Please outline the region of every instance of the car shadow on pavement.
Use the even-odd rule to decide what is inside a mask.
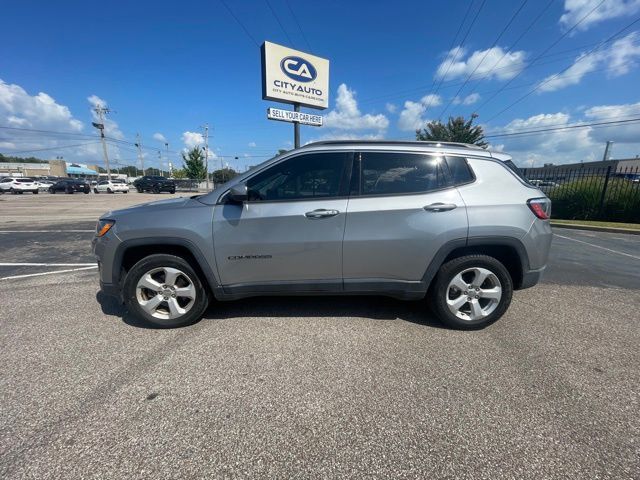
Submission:
[[[235,301],[213,301],[203,315],[203,320],[211,320],[250,317],[263,317],[267,318],[280,317],[316,318],[329,317],[350,319],[355,317],[379,320],[401,320],[412,323],[437,328],[445,328],[429,310],[425,300],[415,301],[404,301],[381,296],[273,296],[271,297],[253,297]],[[139,328],[155,328],[140,320],[129,313],[126,307],[115,298],[98,291],[96,298],[104,314],[120,317],[126,324]]]

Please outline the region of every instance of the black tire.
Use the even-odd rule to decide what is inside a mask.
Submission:
[[[143,189],[142,188],[138,186],[139,187],[136,187],[137,192],[139,193],[143,193]]]
[[[170,190],[170,192],[171,194],[175,194],[177,192],[175,191],[177,190],[174,189]]]
[[[11,189],[10,187],[9,192],[14,195],[17,194],[16,190],[12,188]]]
[[[52,188],[49,188],[49,193],[54,194],[56,193],[56,190]]]
[[[97,188],[94,188],[94,192],[95,194],[99,194],[99,192]]]
[[[90,192],[90,188],[88,188],[84,190],[84,194],[89,194]]]
[[[161,192],[160,187],[157,185],[156,184],[153,188],[153,193],[156,194],[160,194]]]
[[[107,188],[107,193],[109,194],[113,194],[114,192],[109,188]]]
[[[442,265],[439,270],[429,291],[429,303],[439,320],[450,327],[464,330],[484,328],[499,319],[507,310],[511,302],[513,291],[513,284],[510,274],[501,262],[492,257],[484,255],[469,255],[454,259]],[[492,312],[482,318],[475,320],[467,320],[460,318],[450,311],[447,302],[449,295],[449,285],[456,275],[471,268],[483,268],[493,273],[499,279],[502,294],[498,304]]]
[[[74,192],[72,188],[66,188],[65,193],[68,194],[73,194]]]
[[[38,190],[34,190],[33,193],[34,194],[39,194],[39,191]]]
[[[123,286],[123,297],[130,313],[147,324],[160,328],[175,328],[190,325],[199,321],[208,305],[208,293],[199,276],[192,266],[181,257],[165,254],[154,254],[146,257],[135,264],[127,274]],[[185,314],[177,318],[171,319],[165,319],[154,317],[142,308],[138,302],[136,287],[141,277],[154,269],[162,267],[175,268],[184,272],[193,284],[196,294],[193,304]]]

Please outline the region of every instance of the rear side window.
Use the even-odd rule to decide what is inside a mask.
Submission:
[[[360,166],[360,190],[362,195],[386,195],[420,193],[439,189],[447,186],[447,181],[444,170],[445,166],[443,157],[421,154],[416,154],[397,152],[362,152]]]
[[[503,162],[504,165],[508,167],[511,171],[523,181],[528,184],[530,184],[529,180],[525,177],[521,170],[517,167],[513,161],[509,160]]]
[[[451,181],[454,186],[465,184],[474,181],[474,176],[465,158],[453,156],[447,156],[446,160],[449,170]]]

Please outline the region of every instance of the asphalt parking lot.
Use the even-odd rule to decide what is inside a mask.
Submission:
[[[541,286],[515,293],[512,307],[500,321],[482,331],[462,332],[443,329],[427,312],[423,302],[403,302],[378,297],[261,298],[213,305],[199,324],[178,330],[143,329],[117,302],[98,294],[97,279],[89,244],[97,215],[111,208],[171,195],[0,196],[0,478],[488,478],[640,478],[640,348],[640,236],[556,229],[548,271]]]

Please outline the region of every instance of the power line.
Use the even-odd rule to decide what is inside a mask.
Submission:
[[[92,142],[70,145],[64,145],[60,146],[43,148],[27,150],[16,151],[7,152],[11,154],[11,155],[16,154],[29,153],[55,150],[69,148],[73,148],[83,146],[97,144],[101,142],[97,141]]]
[[[476,82],[476,86],[477,85],[488,77],[495,71],[502,68],[496,68],[502,61],[516,46],[520,41],[531,29],[539,20],[546,12],[555,0],[550,0],[543,9],[534,19],[523,31],[502,56],[485,75]],[[553,54],[547,56],[553,56]]]
[[[425,108],[425,112],[430,108],[434,98],[435,98],[444,79],[457,58],[458,53],[460,52],[470,33],[478,17],[480,12],[483,8],[487,0],[483,0],[474,17],[471,22],[460,44],[451,59],[448,67],[444,74],[441,76],[439,84],[434,92],[430,96],[428,104]],[[473,0],[472,1],[469,8],[470,11]],[[451,52],[451,49],[448,51]],[[466,14],[465,17],[466,20]]]
[[[288,41],[290,45],[295,46],[284,27],[275,11],[272,7],[269,1],[270,0],[265,0],[265,2],[273,15],[284,34]]]
[[[635,123],[640,122],[640,117],[630,119],[601,122],[584,123],[571,125],[566,125],[562,127],[557,127],[529,130],[525,130],[517,132],[512,132],[501,134],[497,134],[485,135],[485,138],[497,138],[517,136],[524,136],[549,132],[554,131],[559,131],[573,129],[607,125],[617,125],[629,123]]]
[[[494,115],[487,121],[491,121],[517,104],[535,92],[543,86],[547,84],[572,67],[576,63],[572,63],[559,72],[551,76],[542,82],[541,82],[534,88],[504,108]],[[580,59],[587,57],[610,41],[621,33],[640,21],[640,17],[635,20],[612,35],[609,38],[580,57]]]
[[[291,6],[290,5],[289,0],[285,0],[285,2],[291,15],[293,18],[303,39],[309,50],[313,50],[312,49],[300,24]]]
[[[477,64],[471,73],[467,77],[454,96],[450,98],[449,102],[447,104],[440,114],[438,118],[439,122],[452,103],[455,97],[457,97],[467,84],[472,75],[477,71],[488,55],[491,50],[495,47],[501,38],[507,30],[511,25],[515,19],[525,6],[529,0],[523,0],[518,9],[514,13],[509,20],[505,26],[498,35],[491,46],[486,50],[484,55],[481,60]]]
[[[566,31],[539,54],[524,68],[507,82],[503,86],[500,90],[482,103],[476,110],[476,112],[485,106],[512,82],[515,78],[519,77],[522,73],[533,65],[539,59],[555,46],[568,35],[592,14],[603,4],[605,0],[602,0],[594,7],[577,22],[572,27]]]
[[[259,44],[244,25],[239,19],[233,12],[224,0],[220,0],[220,1],[237,23],[256,46],[258,47],[260,46]]]

